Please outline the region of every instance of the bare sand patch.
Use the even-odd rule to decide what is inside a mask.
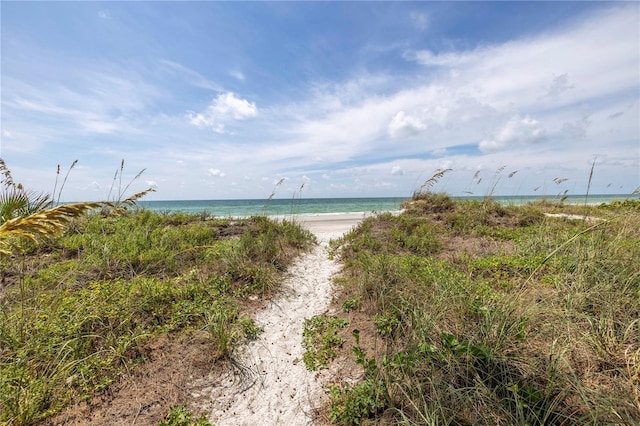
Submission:
[[[590,216],[573,214],[561,213],[554,214],[550,213],[545,213],[545,216],[555,218],[563,218],[571,220],[582,220],[590,222],[596,222],[606,220],[601,218]]]
[[[365,218],[371,215],[367,213],[344,213],[342,214],[330,214],[308,215],[298,215],[293,217],[293,220],[305,227],[318,236],[319,239],[327,238],[337,238],[350,230]]]

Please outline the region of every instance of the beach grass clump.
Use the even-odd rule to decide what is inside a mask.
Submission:
[[[616,206],[580,206],[581,214],[599,220],[544,216],[553,205],[500,206],[492,202],[456,201],[448,209],[407,208],[398,217],[383,214],[366,220],[344,238],[337,254],[345,263],[338,305],[357,299],[358,304],[349,304],[350,325],[369,338],[354,341],[353,359],[364,367],[360,383],[336,384],[332,389],[328,417],[336,424],[477,424],[481,425],[584,424],[637,424],[640,420],[639,377],[640,367],[640,268],[640,218],[633,202]],[[428,246],[406,243],[418,237],[433,242]]]
[[[314,241],[310,234],[291,222],[274,222],[263,217],[236,220],[207,218],[180,214],[159,214],[141,210],[106,216],[96,214],[70,221],[68,230],[64,235],[40,241],[1,259],[3,282],[0,291],[0,423],[27,425],[46,419],[71,402],[80,401],[105,390],[123,373],[144,360],[147,344],[157,336],[166,334],[203,333],[209,341],[212,360],[230,357],[237,343],[260,332],[243,308],[247,294],[257,301],[277,291],[277,278],[298,253],[310,247]]]
[[[424,192],[414,194],[410,200],[403,202],[401,207],[406,211],[420,215],[422,213],[442,213],[450,211],[455,208],[455,204],[451,198],[447,194],[439,193]]]

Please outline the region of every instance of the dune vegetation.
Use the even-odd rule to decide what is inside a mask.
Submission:
[[[415,193],[400,215],[385,213],[367,219],[333,245],[333,252],[344,264],[331,319],[338,326],[317,331],[315,318],[307,324],[307,335],[318,335],[309,342],[306,363],[318,369],[330,362],[350,363],[361,372],[355,381],[335,379],[324,417],[329,423],[343,425],[374,424],[427,425],[567,425],[640,424],[640,201],[630,200],[599,206],[540,203],[521,206],[502,206],[492,201],[459,201],[425,187]]]
[[[163,214],[135,209],[135,199],[145,194],[139,194],[119,202],[87,203],[53,206],[50,197],[33,194],[14,182],[3,162],[2,220],[0,234],[0,423],[12,425],[34,424],[55,414],[69,404],[87,400],[105,390],[125,372],[144,361],[148,344],[161,335],[183,336],[196,333],[205,336],[212,362],[228,357],[235,345],[260,331],[245,309],[247,299],[255,305],[277,293],[280,277],[294,257],[314,244],[315,236],[290,221],[275,222],[263,216],[244,219],[215,219],[207,215]],[[181,424],[179,418],[191,419],[182,407],[174,407],[166,424]]]
[[[446,169],[425,182],[399,214],[383,213],[369,217],[342,238],[331,242],[332,254],[343,262],[331,311],[308,319],[300,340],[306,351],[302,360],[311,371],[327,368],[340,372],[328,387],[329,399],[317,420],[320,424],[483,425],[583,425],[640,424],[640,201],[632,199],[600,206],[563,204],[563,199],[520,206],[500,206],[489,196],[480,201],[457,200],[431,190]],[[136,203],[147,191],[125,198],[129,185],[122,185],[123,162],[114,178],[114,197],[107,202],[60,204],[51,197],[30,192],[14,182],[4,163],[0,163],[3,190],[0,199],[0,424],[27,425],[43,423],[68,407],[106,393],[122,376],[147,362],[153,348],[169,337],[206,345],[207,363],[230,362],[236,345],[261,332],[251,316],[262,303],[278,293],[282,275],[295,257],[315,244],[315,236],[292,221],[274,221],[263,215],[244,219],[218,219],[205,214],[155,213],[136,208]],[[209,424],[205,417],[195,418],[186,405],[174,405],[159,425]]]

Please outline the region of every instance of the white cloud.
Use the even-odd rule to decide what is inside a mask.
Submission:
[[[244,99],[237,98],[233,93],[230,92],[223,94],[218,96],[210,107],[211,111],[215,113],[215,115],[222,116],[230,116],[237,120],[240,120],[255,116],[257,112],[255,103],[250,102]]]
[[[110,20],[111,18],[111,16],[108,10],[100,10],[98,13],[99,18],[106,20]]]
[[[257,112],[256,104],[245,99],[238,98],[233,92],[228,92],[223,94],[218,95],[206,109],[200,113],[196,113],[192,111],[188,113],[189,122],[193,125],[200,127],[211,127],[216,133],[228,133],[226,130],[226,124],[233,121],[244,120],[256,116]]]
[[[426,125],[417,117],[408,115],[403,111],[399,111],[393,118],[389,124],[388,131],[390,136],[395,139],[408,137],[416,135],[420,133],[426,129]]]
[[[638,84],[638,10],[620,7],[607,10],[600,10],[581,22],[564,25],[562,29],[501,44],[483,45],[473,50],[436,53],[428,50],[406,52],[405,58],[427,66],[437,66],[442,68],[437,75],[451,87],[457,87],[459,92],[465,91],[485,103],[489,103],[496,108],[511,108],[515,105],[518,109],[561,107],[616,93],[630,93]]]
[[[415,28],[421,31],[426,30],[429,26],[430,19],[428,14],[421,12],[414,11],[410,13],[410,19]]]
[[[404,174],[403,169],[399,166],[393,166],[391,170],[391,174],[394,175],[402,176]]]
[[[529,145],[540,141],[544,139],[546,134],[545,130],[538,121],[529,117],[523,117],[515,116],[508,121],[500,130],[490,137],[482,140],[479,145],[480,149],[484,152],[492,151],[519,146]]]
[[[147,180],[144,182],[148,185],[147,186],[153,189],[158,189],[158,185],[156,181],[154,180]]]
[[[209,176],[222,177],[223,177],[227,174],[221,170],[216,168],[209,168],[208,171]]]

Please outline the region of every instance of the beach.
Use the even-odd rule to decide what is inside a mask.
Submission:
[[[326,214],[304,215],[295,215],[292,220],[301,225],[316,235],[319,240],[336,238],[341,236],[356,226],[365,218],[372,215],[372,213],[343,213],[339,214]]]

